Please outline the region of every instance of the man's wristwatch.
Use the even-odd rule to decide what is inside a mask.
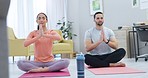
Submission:
[[[108,40],[108,41],[104,43],[108,44],[110,40],[106,39]]]

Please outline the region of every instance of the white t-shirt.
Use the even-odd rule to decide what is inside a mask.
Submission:
[[[93,27],[91,28],[85,32],[85,36],[84,41],[89,39],[90,41],[91,39],[92,43],[95,43],[99,41],[100,39],[101,34],[101,30],[97,30],[96,27]],[[90,50],[90,54],[95,55],[100,55],[107,54],[112,52],[111,49],[111,47],[107,44],[104,42],[103,42],[99,44],[96,48],[91,51]],[[111,38],[115,38],[115,36],[114,32],[110,29],[106,27],[102,28],[104,29],[104,32],[107,39],[110,40]]]

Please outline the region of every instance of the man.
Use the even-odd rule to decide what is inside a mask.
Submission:
[[[85,57],[85,62],[88,66],[93,67],[124,67],[125,65],[124,63],[120,62],[119,61],[124,57],[126,53],[124,49],[123,48],[119,48],[118,50],[118,43],[115,37],[115,36],[114,32],[110,29],[106,27],[103,26],[104,20],[103,13],[101,12],[96,12],[94,15],[94,22],[97,24],[95,25],[97,26],[93,27],[85,32],[85,38],[84,43],[85,41],[85,45],[86,51],[90,54],[86,54]],[[111,48],[115,50],[113,53],[111,50]]]

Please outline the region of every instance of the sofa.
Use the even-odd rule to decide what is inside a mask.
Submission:
[[[27,47],[25,47],[24,48],[23,43],[25,39],[18,39],[15,35],[13,29],[9,27],[7,27],[8,33],[8,38],[9,52],[9,56],[12,56],[13,58],[13,63],[14,61],[14,57],[17,56],[25,56],[26,58],[26,59],[30,60],[31,55],[34,55],[34,47],[35,46],[31,45]],[[71,40],[66,40],[63,38],[61,30],[53,30],[55,31],[61,36],[61,40],[57,41],[54,41],[53,46],[52,52],[54,55],[59,54],[63,55],[65,54],[69,54],[69,58],[73,58],[73,53],[74,55],[73,48],[73,41]]]
[[[25,39],[18,39],[15,35],[13,29],[9,27],[7,27],[8,33],[7,32],[8,36],[8,44],[9,56],[12,56],[13,58],[13,63],[14,61],[14,57],[17,56],[25,56],[27,57],[25,58],[30,60],[30,56],[34,54],[34,50],[33,47],[34,49],[33,45],[27,46],[29,47],[24,47],[23,43]]]
[[[61,40],[57,41],[54,41],[53,46],[52,53],[55,54],[63,54],[61,55],[65,54],[69,54],[69,58],[73,58],[73,53],[74,55],[73,48],[73,41],[71,40],[65,40],[62,35],[62,31],[60,30],[53,30],[55,31],[61,36]]]

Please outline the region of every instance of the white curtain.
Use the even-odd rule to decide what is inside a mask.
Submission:
[[[37,29],[36,17],[38,13],[43,12],[46,14],[47,14],[48,18],[48,28],[55,29],[56,29],[56,25],[59,19],[60,21],[64,16],[66,19],[66,8],[67,0],[11,0],[10,6],[7,18],[7,25],[10,27],[12,27],[15,33],[16,37],[21,38],[26,38],[29,33],[34,30]],[[64,20],[66,20],[65,18]]]
[[[17,28],[18,24],[17,22],[18,20],[17,17],[18,19],[17,12],[17,4],[16,6],[17,0],[11,0],[11,3],[10,4],[8,13],[7,18],[7,26],[8,26],[12,28],[14,29],[12,30],[16,30],[14,31],[16,35],[17,32]]]
[[[46,6],[48,7],[46,8],[47,10],[48,21],[48,25],[50,29],[59,29],[59,27],[57,27],[57,23],[60,19],[62,21],[60,22],[67,20],[66,17],[67,19],[67,7],[66,9],[67,5],[67,0],[47,0]]]
[[[33,0],[33,8],[34,14],[33,12],[34,16],[34,25],[35,29],[37,29],[37,25],[36,20],[37,14],[41,13],[42,12],[46,14],[47,14],[46,11],[46,0]]]
[[[12,27],[14,31],[17,38],[26,38],[30,31],[32,31],[34,28],[34,17],[32,17],[33,15],[33,1],[31,0],[11,0],[10,6],[7,18],[7,25],[10,27]]]

